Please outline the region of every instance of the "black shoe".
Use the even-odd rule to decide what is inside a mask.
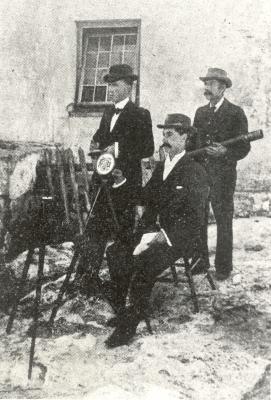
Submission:
[[[229,278],[231,274],[231,271],[227,272],[216,272],[215,275],[215,279],[219,281],[223,281]]]
[[[138,312],[135,312],[135,309],[131,306],[128,308],[126,308],[118,319],[118,324],[114,331],[108,338],[105,343],[108,348],[112,348],[120,346],[129,344],[129,343],[136,334],[136,330],[141,318]]]
[[[119,346],[128,345],[131,341],[135,335],[136,333],[137,323],[136,325],[134,324],[131,326],[126,325],[122,324],[122,325],[117,326],[114,331],[105,342],[107,348],[114,348]]]

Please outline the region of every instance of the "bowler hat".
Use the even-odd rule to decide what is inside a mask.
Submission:
[[[228,76],[227,77],[227,73],[225,70],[217,68],[209,68],[205,77],[198,78],[204,82],[210,80],[217,80],[222,82],[225,83],[226,87],[228,88],[232,86],[232,82]]]
[[[110,83],[115,82],[119,80],[127,79],[135,80],[137,79],[137,75],[133,74],[133,71],[131,67],[127,64],[115,64],[117,65],[112,65],[109,70],[109,73],[105,75],[103,79],[106,83]]]
[[[190,131],[194,128],[191,127],[191,119],[187,116],[183,114],[176,113],[174,114],[168,114],[165,120],[165,123],[163,124],[158,124],[157,127],[160,128],[175,128],[180,129],[185,132],[186,131]]]

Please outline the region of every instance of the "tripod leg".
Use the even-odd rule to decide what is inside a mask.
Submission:
[[[108,188],[106,184],[104,186],[106,193],[108,202],[113,218],[114,223],[117,231],[120,231],[120,227],[119,224],[114,207],[110,193]]]
[[[62,300],[64,294],[67,289],[71,275],[79,258],[80,254],[79,249],[76,249],[70,264],[67,270],[66,276],[61,288],[60,289],[59,293],[54,305],[49,321],[49,326],[52,327],[54,323],[54,320],[59,309],[61,304]]]
[[[32,334],[30,353],[29,364],[28,375],[28,379],[31,379],[34,355],[35,347],[36,336],[38,321],[39,311],[39,307],[41,296],[41,291],[43,276],[44,261],[45,255],[45,245],[42,245],[39,249],[39,259],[38,274],[36,286],[36,296],[35,301],[34,318],[34,322]]]
[[[171,268],[171,272],[173,277],[174,285],[177,286],[178,286],[178,278],[176,269],[175,265],[171,265],[170,268]]]
[[[116,307],[105,293],[105,290],[104,290],[101,278],[100,278],[97,273],[94,278],[100,293],[102,297],[111,307],[116,314],[117,314],[118,310]]]
[[[8,322],[6,330],[6,334],[10,334],[16,314],[18,305],[21,298],[27,275],[31,262],[34,251],[34,248],[30,248],[28,251],[26,260],[24,266],[20,283],[19,282],[19,287],[15,297],[13,306]]]

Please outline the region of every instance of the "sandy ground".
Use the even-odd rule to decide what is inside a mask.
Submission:
[[[0,314],[1,341],[0,346],[0,398],[45,398],[72,397],[95,400],[105,399],[142,400],[156,399],[233,400],[270,399],[271,331],[271,218],[251,218],[234,220],[234,272],[231,278],[217,285],[217,291],[212,293],[204,277],[200,276],[195,278],[200,304],[200,313],[194,314],[182,268],[178,269],[179,283],[175,288],[168,270],[164,281],[156,283],[152,299],[152,319],[153,335],[149,335],[143,322],[139,326],[137,336],[131,345],[109,350],[104,347],[104,340],[112,331],[104,325],[111,312],[110,307],[100,299],[78,297],[67,301],[60,310],[52,338],[37,338],[33,376],[31,381],[27,381],[27,375],[30,340],[26,333],[31,321],[31,295],[22,303],[11,335],[6,335],[5,330],[8,317],[4,313]],[[64,271],[72,254],[71,246],[67,244],[57,249],[47,248],[46,273],[55,270]],[[53,278],[43,288],[43,318],[48,318],[51,305],[62,280]],[[215,225],[210,225],[210,250],[213,260],[216,230]],[[15,262],[20,270],[24,259],[24,253]],[[31,268],[31,277],[35,275],[36,266]]]

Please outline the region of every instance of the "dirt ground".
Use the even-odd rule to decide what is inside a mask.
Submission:
[[[104,323],[111,314],[111,308],[101,299],[79,297],[67,300],[58,313],[52,338],[41,337],[37,338],[32,381],[28,381],[27,376],[30,341],[27,331],[31,323],[33,292],[24,298],[10,335],[5,333],[8,317],[3,311],[0,315],[1,342],[0,347],[0,398],[50,398],[69,397],[96,400],[112,399],[125,400],[173,399],[214,400],[256,400],[270,399],[271,329],[271,219],[262,218],[239,219],[234,221],[234,272],[229,280],[217,284],[217,290],[212,293],[204,276],[197,276],[195,280],[200,302],[200,313],[194,314],[182,268],[178,269],[179,283],[177,287],[173,284],[170,271],[166,271],[162,281],[157,283],[153,291],[151,320],[153,335],[148,334],[145,323],[140,324],[136,338],[130,345],[111,350],[105,348],[104,341],[111,331]],[[59,277],[65,270],[72,255],[72,245],[67,243],[57,248],[47,248],[45,272],[48,279],[42,290],[42,318],[47,320],[50,315],[50,308],[63,279]],[[9,266],[19,275],[26,254],[22,254]],[[216,226],[210,225],[210,251],[213,259],[215,246]],[[32,281],[36,273],[36,264],[29,270]],[[102,275],[108,274],[105,268]]]

